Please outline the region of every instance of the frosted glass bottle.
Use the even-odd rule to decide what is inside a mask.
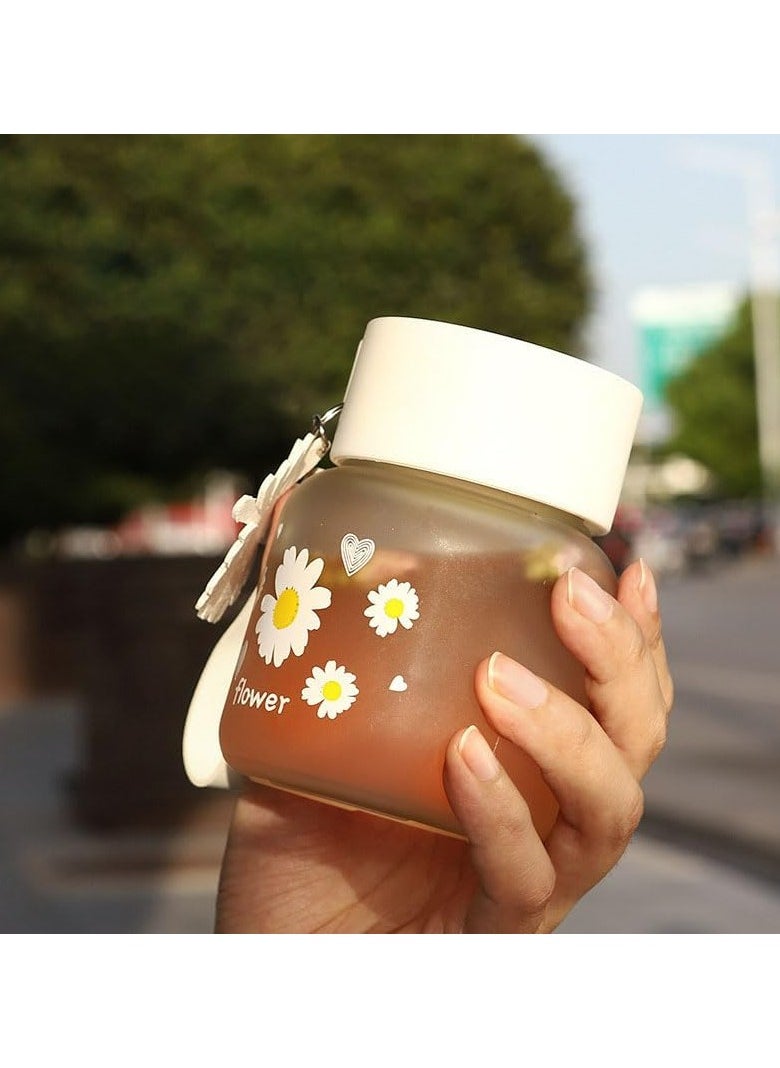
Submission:
[[[543,837],[554,822],[557,806],[538,769],[521,750],[495,735],[482,716],[473,685],[475,666],[496,649],[512,657],[586,704],[583,670],[554,634],[549,605],[553,583],[573,565],[614,593],[616,574],[592,537],[610,529],[641,406],[641,394],[629,383],[582,361],[499,335],[425,320],[386,318],[370,322],[355,360],[331,453],[335,467],[315,472],[293,489],[277,509],[262,562],[257,593],[221,715],[219,742],[228,766],[251,779],[346,807],[357,808],[452,835],[462,833],[445,795],[442,776],[446,746],[456,730],[476,722],[523,794]]]

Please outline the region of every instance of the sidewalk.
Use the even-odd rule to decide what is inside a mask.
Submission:
[[[6,933],[207,933],[211,931],[218,873],[230,808],[228,795],[213,795],[185,828],[169,833],[90,835],[68,824],[62,809],[60,778],[73,764],[77,739],[74,709],[65,705],[30,705],[0,714],[0,930]],[[736,870],[638,835],[618,867],[581,902],[560,930],[564,933],[780,933],[780,889]]]

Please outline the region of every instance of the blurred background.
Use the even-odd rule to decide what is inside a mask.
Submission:
[[[780,592],[780,209],[775,194],[780,155],[778,136],[448,135],[319,135],[1,136],[0,152],[0,930],[8,932],[206,932],[212,928],[216,882],[231,804],[230,794],[191,787],[182,770],[179,742],[190,696],[209,651],[232,617],[213,627],[196,619],[193,603],[237,533],[231,505],[277,466],[317,413],[340,401],[365,322],[378,315],[418,315],[508,334],[579,356],[633,380],[645,392],[645,408],[613,531],[599,541],[619,571],[641,554],[656,572],[677,693],[669,745],[646,780],[646,817],[623,862],[574,912],[561,930],[575,932],[780,932],[780,676],[777,663]]]

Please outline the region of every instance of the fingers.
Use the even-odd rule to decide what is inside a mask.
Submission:
[[[624,757],[635,777],[642,778],[665,744],[671,687],[657,612],[648,607],[651,590],[648,577],[640,587],[642,572],[637,562],[624,574],[618,592],[620,600],[613,598],[582,571],[573,568],[557,582],[552,592],[551,607],[554,624],[561,640],[583,665],[588,675],[587,688],[593,714]]]
[[[642,795],[637,781],[621,755],[593,716],[576,701],[506,656],[496,652],[476,678],[477,693],[488,722],[500,735],[521,748],[537,765],[558,802],[562,818],[596,849],[605,844],[610,856],[618,846],[621,852],[641,817]]]
[[[473,899],[463,929],[471,933],[520,933],[538,931],[555,885],[555,872],[548,854],[535,829],[526,803],[494,755],[484,737],[474,725],[453,736],[447,751],[445,763],[445,785],[450,803],[470,842],[472,862],[481,884]]]
[[[644,798],[638,782],[622,755],[593,716],[576,701],[504,655],[496,654],[477,671],[476,690],[487,721],[501,736],[521,748],[537,765],[560,806],[560,814],[544,845],[555,876],[555,889],[549,900],[544,929],[551,929],[583,894],[601,879],[621,857],[641,818]]]
[[[560,579],[553,590],[551,607],[557,634],[586,670],[590,711],[556,687],[498,652],[479,666],[474,686],[487,722],[502,737],[520,748],[538,767],[560,806],[559,818],[543,844],[534,828],[528,806],[475,726],[453,738],[447,756],[445,781],[450,802],[472,844],[472,858],[482,885],[468,920],[472,930],[549,930],[587,890],[604,877],[622,855],[642,816],[643,797],[639,782],[664,743],[667,718],[672,698],[672,684],[661,633],[656,590],[650,570],[638,561],[624,572],[614,599],[576,568]]]
[[[656,583],[651,569],[640,559],[631,564],[621,575],[618,590],[618,599],[639,625],[654,661],[667,712],[671,710],[673,702],[673,683],[669,668],[665,646],[663,641]]]

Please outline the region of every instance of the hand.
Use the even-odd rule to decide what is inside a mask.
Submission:
[[[544,843],[534,829],[527,805],[475,727],[456,733],[447,750],[444,773],[448,799],[468,837],[468,843],[357,812],[351,812],[250,783],[237,800],[221,872],[216,918],[217,932],[551,932],[581,898],[616,865],[640,820],[644,803],[640,782],[664,745],[672,692],[652,573],[638,560],[622,574],[615,600],[575,569],[557,580],[551,596],[552,619],[560,639],[585,667],[590,711],[500,653],[478,664],[474,686],[486,719],[500,735],[524,749],[538,765],[561,810]]]

